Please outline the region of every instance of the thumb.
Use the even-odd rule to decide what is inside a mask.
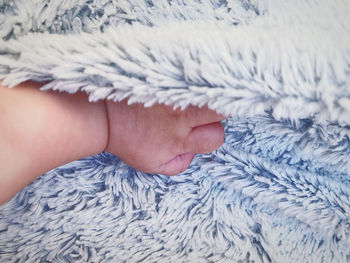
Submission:
[[[220,122],[215,122],[208,124],[199,126],[192,128],[192,130],[187,138],[185,142],[185,146],[186,152],[199,153],[208,153],[213,151],[220,147],[224,140],[224,130]]]
[[[157,173],[168,175],[175,175],[187,169],[190,164],[195,153],[207,153],[212,151],[218,148],[223,143],[224,137],[224,130],[220,122],[216,122],[204,125],[193,128],[188,136],[184,141],[184,153],[178,155],[174,158],[167,162],[163,164],[157,169]]]

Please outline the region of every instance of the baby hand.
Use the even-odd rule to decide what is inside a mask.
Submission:
[[[183,111],[179,109],[175,110],[172,107],[158,104],[146,109],[142,104],[127,105],[125,101],[118,103],[107,101],[106,104],[109,122],[109,140],[107,143],[106,151],[116,155],[127,164],[141,171],[149,173],[158,173],[166,175],[175,175],[187,169],[196,153],[207,153],[216,149],[222,144],[224,137],[224,132],[220,120],[224,120],[224,116],[219,115],[207,108],[201,108],[191,106]]]

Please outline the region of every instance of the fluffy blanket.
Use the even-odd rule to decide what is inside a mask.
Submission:
[[[144,174],[132,169],[110,154],[104,153],[70,163],[44,174],[0,208],[0,262],[350,262],[350,3],[346,0],[277,1],[273,0],[102,0],[35,0],[2,0],[0,4],[0,77],[4,85],[13,86],[26,80],[47,82],[43,88],[74,92],[81,90],[88,92],[91,101],[109,99],[117,101],[128,98],[129,103],[140,102],[147,106],[162,103],[184,108],[189,105],[208,106],[217,112],[232,115],[225,123],[225,141],[222,147],[210,154],[196,156],[188,170],[175,177]]]

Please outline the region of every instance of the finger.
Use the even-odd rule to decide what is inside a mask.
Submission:
[[[185,153],[183,154],[179,154],[169,161],[161,165],[158,170],[157,173],[170,176],[179,174],[180,173],[186,170],[190,164],[195,154],[191,153]]]
[[[223,142],[224,138],[224,130],[220,122],[217,122],[204,125],[193,128],[186,141],[185,142],[185,148],[187,152],[200,153],[206,153],[211,152],[215,150],[220,147]]]
[[[188,122],[191,126],[192,127],[200,126],[216,122],[218,122],[225,119],[226,118],[224,115],[218,114],[214,111],[209,109],[206,107],[200,108],[192,106],[189,106],[185,111],[185,115]]]

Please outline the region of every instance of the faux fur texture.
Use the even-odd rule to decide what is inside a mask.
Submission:
[[[190,104],[200,106],[207,105],[218,112],[233,115],[225,123],[225,145],[211,154],[196,156],[189,169],[179,176],[171,177],[143,174],[128,167],[112,155],[105,153],[73,162],[44,174],[0,208],[0,261],[9,262],[350,262],[350,3],[345,0],[274,1],[224,0],[199,1],[195,0],[152,1],[148,0],[110,0],[34,1],[14,0],[0,2],[0,77],[5,85],[13,86],[26,80],[46,81],[45,89],[55,89],[73,93],[81,89],[88,93],[91,101],[109,99],[118,101],[128,97],[129,103],[143,102],[147,107],[159,102],[184,108]]]

